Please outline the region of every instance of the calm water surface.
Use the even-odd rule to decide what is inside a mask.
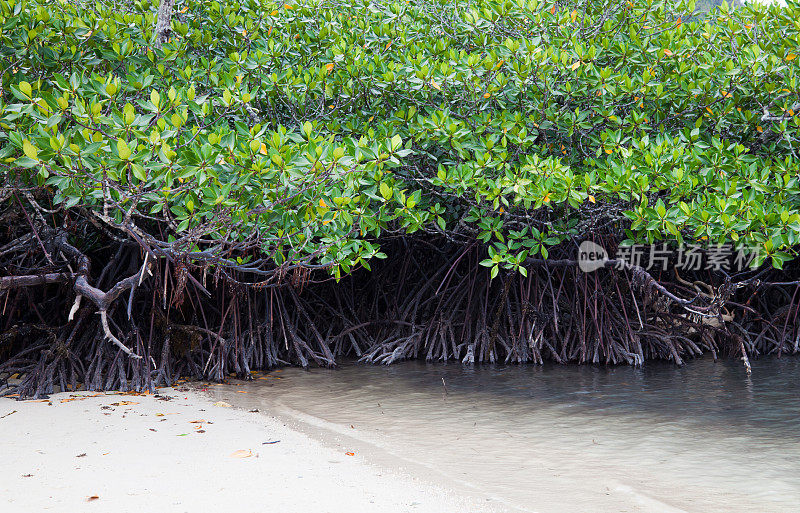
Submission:
[[[268,408],[301,427],[346,446],[393,460],[411,471],[480,496],[502,510],[556,512],[608,511],[675,512],[800,512],[800,358],[753,361],[753,376],[747,377],[739,361],[694,360],[681,369],[669,364],[648,364],[642,368],[573,366],[470,366],[408,362],[388,366],[345,365],[335,371],[286,369],[233,388],[250,393],[237,395],[230,387],[217,387],[214,393],[242,406]]]

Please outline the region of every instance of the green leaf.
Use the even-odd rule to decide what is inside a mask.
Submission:
[[[134,106],[127,102],[123,109],[123,120],[126,125],[129,126],[134,122],[135,118]]]
[[[388,201],[393,195],[393,190],[389,185],[384,182],[381,182],[380,187],[380,192],[384,199]]]
[[[27,157],[23,157],[17,160],[16,159],[15,164],[25,168],[31,168],[35,167],[40,164],[38,160],[29,159],[31,158]]]
[[[117,141],[117,146],[119,157],[123,160],[129,160],[131,156],[131,150],[128,145],[122,138]]]
[[[29,158],[33,160],[38,161],[38,150],[29,140],[25,139],[23,142],[23,151],[25,155]]]
[[[139,164],[133,163],[131,165],[131,169],[134,176],[141,181],[146,181],[147,179],[144,167]]]
[[[402,137],[399,135],[395,135],[391,140],[391,150],[394,151],[399,149],[402,145]]]
[[[666,212],[666,208],[662,200],[660,199],[659,199],[656,205],[656,211],[659,217],[663,218],[665,216]]]
[[[30,83],[26,81],[23,81],[19,83],[19,88],[22,93],[26,95],[29,99],[32,98],[32,87]]]

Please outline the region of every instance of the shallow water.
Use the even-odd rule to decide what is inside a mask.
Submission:
[[[215,393],[245,407],[265,407],[321,436],[397,462],[414,473],[460,487],[508,510],[552,512],[612,511],[717,512],[800,512],[800,358],[754,360],[752,376],[747,377],[739,361],[694,360],[681,369],[669,364],[649,363],[642,368],[573,366],[470,366],[408,362],[388,366],[345,365],[336,371],[286,369],[246,384],[215,388]]]

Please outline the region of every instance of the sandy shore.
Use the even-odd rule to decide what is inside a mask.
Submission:
[[[20,402],[0,397],[0,511],[17,512],[124,512],[133,511],[194,512],[218,511],[299,513],[348,512],[406,512],[455,513],[500,511],[475,497],[467,497],[376,465],[360,454],[323,445],[262,412],[251,412],[215,403],[199,392],[162,389],[159,396],[79,393],[56,394],[44,402]]]

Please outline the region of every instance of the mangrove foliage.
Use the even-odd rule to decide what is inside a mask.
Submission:
[[[641,363],[650,358],[681,361],[705,353],[749,356],[798,352],[800,284],[794,259],[800,245],[800,4],[721,6],[703,15],[693,1],[615,0],[303,0],[282,4],[261,0],[172,1],[0,0],[0,393],[37,396],[78,387],[145,390],[186,375],[215,379],[285,364],[333,366],[340,357],[386,363],[407,358],[477,362]],[[607,253],[591,273],[582,268],[577,248],[588,240]],[[664,265],[621,258],[638,248],[651,257],[657,247]],[[736,263],[719,260],[720,247],[740,257]],[[686,247],[704,264],[685,267]]]

